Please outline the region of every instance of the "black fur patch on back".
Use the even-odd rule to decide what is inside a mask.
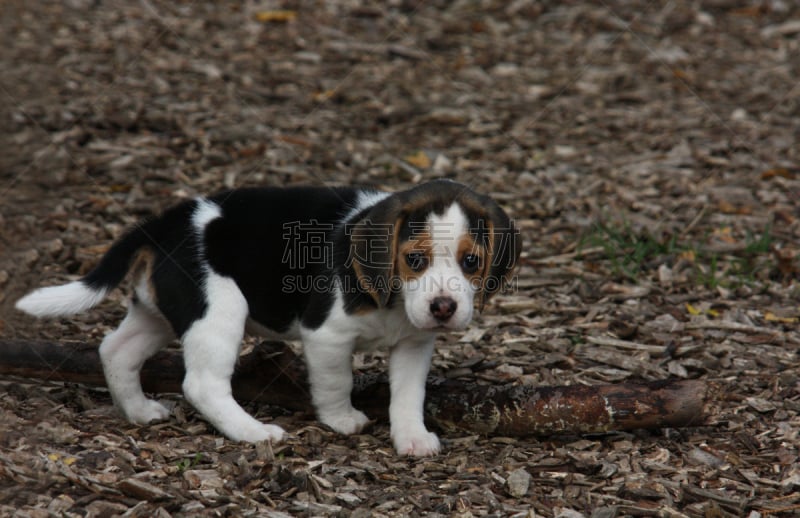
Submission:
[[[335,233],[343,217],[353,204],[359,191],[351,188],[291,187],[243,189],[225,192],[210,198],[222,208],[222,217],[209,222],[204,235],[207,262],[216,273],[233,278],[248,301],[251,318],[262,325],[279,333],[287,332],[293,322],[299,319],[305,327],[316,328],[323,323],[330,311],[334,298],[330,284],[333,280]]]

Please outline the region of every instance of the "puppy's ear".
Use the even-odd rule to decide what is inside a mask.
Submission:
[[[349,261],[353,268],[361,288],[371,296],[380,309],[386,306],[392,292],[392,285],[396,272],[396,257],[399,231],[403,221],[401,210],[401,204],[392,198],[387,198],[373,207],[364,218],[349,229],[350,249],[350,257]]]
[[[518,230],[505,212],[493,201],[487,199],[486,203],[488,219],[485,223],[487,231],[485,242],[487,252],[483,267],[482,289],[479,294],[478,307],[481,311],[489,298],[499,291],[509,283],[521,253],[522,240]]]

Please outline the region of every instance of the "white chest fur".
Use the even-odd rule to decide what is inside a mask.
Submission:
[[[403,306],[375,311],[364,315],[352,316],[353,324],[357,326],[356,349],[366,351],[384,348],[390,348],[403,341],[417,341],[429,339],[433,334],[428,330],[421,330],[413,326],[409,320]]]

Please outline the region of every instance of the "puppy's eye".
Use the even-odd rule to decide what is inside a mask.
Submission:
[[[428,259],[424,253],[420,252],[409,252],[405,257],[407,265],[414,271],[417,272],[424,270],[428,265]]]
[[[474,273],[478,270],[480,263],[480,259],[478,255],[472,254],[465,254],[462,258],[461,263],[461,267],[464,272],[468,274]]]

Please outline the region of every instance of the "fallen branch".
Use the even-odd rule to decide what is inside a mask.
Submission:
[[[617,430],[650,429],[704,425],[713,411],[720,389],[716,384],[695,380],[671,380],[647,383],[589,386],[539,387],[515,385],[483,385],[472,382],[431,378],[427,388],[426,413],[430,423],[444,429],[491,435],[523,436],[562,433],[596,433]],[[241,400],[255,401],[294,410],[311,411],[303,362],[284,343],[266,342],[240,358],[233,381],[234,394]],[[105,387],[96,347],[78,343],[62,344],[37,341],[0,341],[0,374]],[[142,371],[142,381],[145,391],[153,393],[180,392],[184,369],[180,351],[166,349],[149,360]],[[354,405],[374,418],[385,420],[389,402],[389,384],[383,375],[357,374],[353,394]]]

